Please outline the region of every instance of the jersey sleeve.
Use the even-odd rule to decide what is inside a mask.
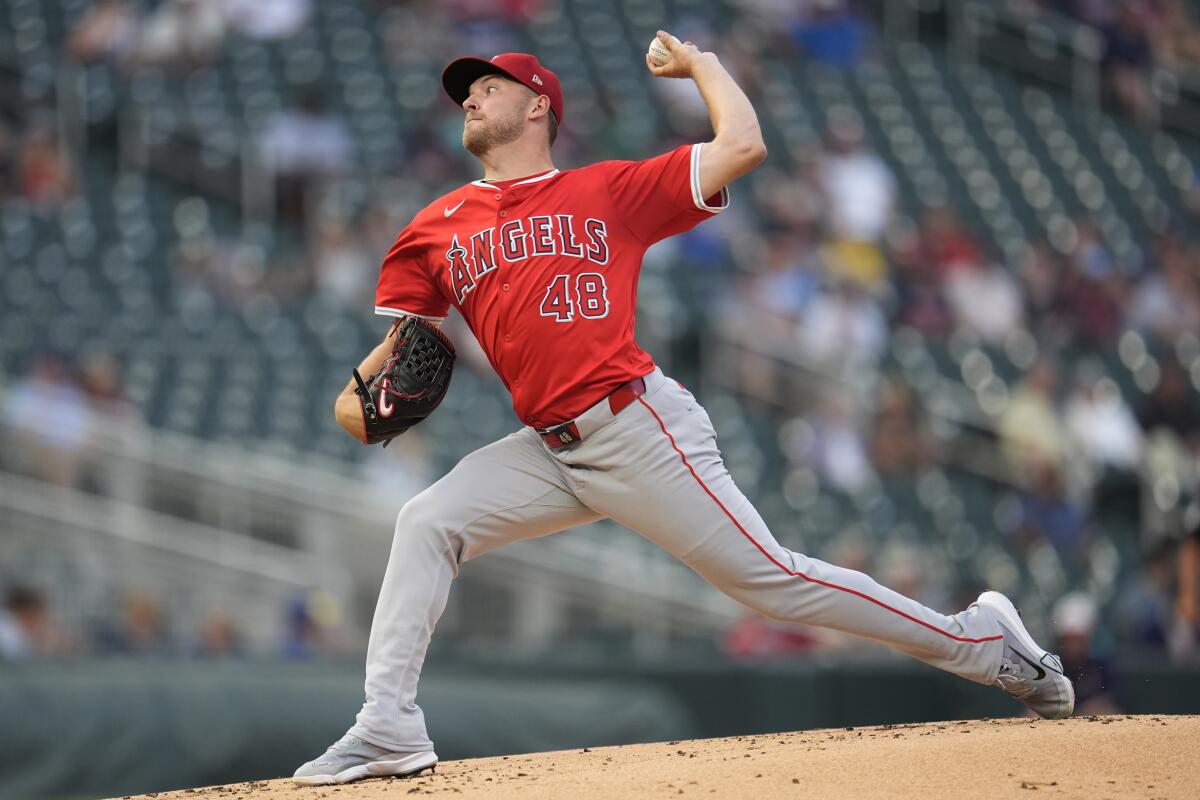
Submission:
[[[423,250],[417,243],[417,239],[410,226],[402,231],[384,259],[377,287],[375,313],[387,316],[416,316],[439,322],[447,316],[450,305],[428,269]]]
[[[700,197],[699,160],[703,143],[682,146],[656,157],[637,162],[625,161],[609,162],[606,177],[614,208],[628,229],[641,240],[649,244],[690,229],[701,222],[728,207],[729,200],[727,187],[709,198]]]

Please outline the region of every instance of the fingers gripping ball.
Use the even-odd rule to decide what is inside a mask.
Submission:
[[[667,47],[659,38],[655,37],[651,42],[648,49],[648,53],[650,60],[655,66],[660,67],[664,66],[670,61],[672,57],[671,53]]]
[[[379,372],[364,381],[357,369],[353,370],[358,395],[362,408],[367,444],[386,443],[424,419],[435,410],[444,397],[449,385],[455,359],[455,349],[447,337],[438,329],[416,317],[407,317],[398,323],[392,350]]]

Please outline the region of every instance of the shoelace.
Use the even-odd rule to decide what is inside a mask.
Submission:
[[[350,734],[346,734],[331,746],[327,750],[315,763],[327,763],[332,761],[341,756],[344,751],[349,748],[354,746],[359,740]]]
[[[1022,663],[1005,655],[995,681],[997,686],[1003,689],[1011,695],[1019,699],[1026,697],[1034,693],[1038,689],[1025,673],[1025,669]]]

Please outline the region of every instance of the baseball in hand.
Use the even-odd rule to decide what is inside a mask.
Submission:
[[[672,55],[665,45],[656,37],[651,40],[648,50],[649,59],[655,66],[660,67],[664,66],[671,60]]]

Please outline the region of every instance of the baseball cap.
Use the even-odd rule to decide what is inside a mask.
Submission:
[[[478,78],[491,74],[498,74],[520,83],[539,95],[546,95],[557,121],[561,125],[563,118],[563,95],[557,75],[541,64],[535,56],[523,53],[502,53],[489,60],[473,57],[458,58],[447,65],[442,74],[442,83],[446,93],[460,106],[469,95],[469,87]]]

